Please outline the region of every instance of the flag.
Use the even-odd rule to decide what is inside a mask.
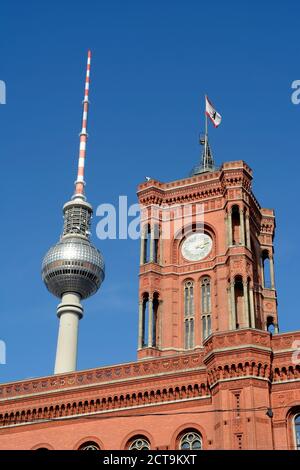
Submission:
[[[209,100],[207,96],[205,96],[206,102],[206,114],[211,120],[215,127],[217,127],[220,125],[221,121],[221,116],[214,108],[212,104]]]

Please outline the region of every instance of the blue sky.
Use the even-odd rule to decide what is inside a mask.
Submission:
[[[62,225],[62,205],[71,197],[76,171],[86,55],[87,49],[92,48],[89,136],[86,178],[88,198],[95,208],[103,202],[117,203],[119,195],[127,195],[130,203],[136,202],[136,186],[147,174],[165,182],[186,176],[199,157],[198,134],[203,128],[203,97],[206,92],[224,118],[218,130],[210,129],[210,139],[216,162],[244,159],[254,170],[254,191],[262,206],[275,208],[277,219],[275,262],[281,332],[300,328],[297,294],[299,289],[298,268],[300,264],[298,187],[300,170],[299,155],[300,106],[291,103],[291,82],[300,78],[299,41],[300,6],[298,2],[225,1],[161,0],[105,0],[80,2],[74,1],[2,1],[0,16],[0,77],[7,85],[7,105],[0,105],[2,173],[1,280],[0,337],[7,345],[7,365],[0,365],[1,382],[53,373],[58,323],[56,316],[57,299],[48,293],[40,278],[41,260],[48,248],[58,240]],[[134,360],[136,356],[137,326],[139,241],[100,241],[95,237],[96,215],[93,221],[93,240],[106,259],[106,279],[98,294],[85,302],[85,316],[80,325],[78,369]]]

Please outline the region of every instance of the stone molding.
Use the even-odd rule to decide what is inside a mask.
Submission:
[[[21,396],[36,394],[40,392],[50,392],[64,389],[65,390],[87,385],[106,383],[110,381],[118,381],[122,379],[126,379],[143,378],[149,376],[156,376],[161,373],[174,372],[188,370],[203,366],[203,354],[199,353],[179,354],[163,358],[120,364],[115,366],[93,369],[66,374],[54,375],[46,377],[0,385],[0,402],[4,399]]]
[[[210,400],[210,393],[206,383],[195,383],[187,385],[151,390],[135,393],[130,393],[114,394],[100,398],[85,400],[72,400],[71,398],[63,403],[58,403],[45,406],[32,406],[26,409],[18,409],[4,413],[0,413],[0,429],[4,427],[51,420],[59,418],[74,418],[87,415],[93,415],[106,412],[123,411],[131,409],[143,408],[150,405],[155,406],[166,403],[170,404],[179,401],[183,401],[201,399],[206,399]],[[50,403],[53,403],[53,398]]]

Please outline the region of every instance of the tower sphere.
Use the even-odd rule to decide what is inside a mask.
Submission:
[[[51,293],[60,298],[66,293],[73,292],[78,294],[84,299],[96,293],[104,279],[105,273],[105,267],[103,257],[99,250],[92,245],[89,240],[78,236],[68,236],[62,238],[55,246],[51,247],[43,259],[42,268],[42,276],[47,288]]]

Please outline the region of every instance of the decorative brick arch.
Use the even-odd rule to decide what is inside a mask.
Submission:
[[[287,441],[288,449],[291,450],[295,450],[295,439],[294,420],[296,415],[300,415],[300,399],[299,401],[295,401],[291,403],[289,408],[286,414],[286,421]]]
[[[190,282],[189,281],[194,283],[195,285],[197,281],[196,280],[195,276],[188,274],[187,276],[182,279],[181,283],[182,287],[184,287],[186,282]]]
[[[127,450],[128,445],[132,439],[138,436],[140,437],[144,437],[149,441],[151,450],[155,450],[157,445],[156,443],[153,435],[143,429],[137,429],[133,431],[132,431],[126,435],[123,439],[121,443],[120,449],[123,450]]]
[[[206,272],[201,272],[201,273],[197,278],[197,282],[200,283],[203,278],[209,278],[212,282],[212,272],[210,271]]]
[[[162,293],[160,289],[156,287],[152,289],[152,295],[155,295],[156,294],[161,301],[162,299]]]
[[[79,440],[73,447],[73,450],[78,450],[84,443],[89,442],[93,442],[99,446],[100,450],[104,450],[105,448],[102,441],[97,437],[88,435]]]
[[[204,450],[208,448],[208,442],[204,428],[197,423],[191,422],[189,422],[182,425],[176,429],[171,438],[170,445],[170,449],[173,450],[177,450],[178,448],[179,438],[181,438],[185,431],[193,430],[197,432],[201,435],[202,441],[202,449],[205,449]]]
[[[236,284],[236,281],[240,281],[240,279],[243,283],[245,280],[245,276],[242,270],[240,271],[236,271],[233,276],[232,281],[234,281]]]

